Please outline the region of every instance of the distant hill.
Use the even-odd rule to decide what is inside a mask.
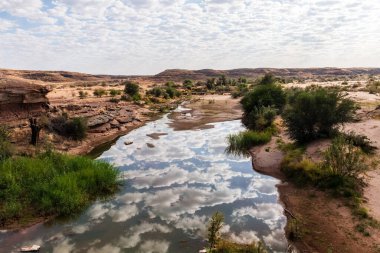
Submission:
[[[75,72],[61,71],[45,71],[23,70],[0,69],[0,80],[9,79],[30,82],[44,85],[58,83],[74,83],[79,82],[94,83],[127,80],[125,79],[134,80],[140,82],[158,82],[175,81],[179,82],[186,79],[199,80],[204,80],[224,75],[229,78],[237,78],[241,77],[250,78],[256,78],[267,73],[271,73],[279,77],[289,77],[309,79],[309,78],[328,77],[352,77],[360,75],[380,75],[380,68],[240,68],[242,69],[222,70],[205,69],[199,70],[169,69],[153,76],[145,75],[134,76],[132,75],[95,75]]]
[[[194,70],[172,69],[166,70],[154,76],[155,79],[166,80],[172,80],[174,81],[186,79],[201,80],[214,77],[218,77],[224,75],[230,78],[240,78],[238,77],[254,78],[261,76],[267,73],[271,73],[280,77],[290,77],[311,78],[320,77],[345,76],[368,75],[380,75],[380,68],[241,68],[243,69],[221,70],[206,69],[198,70]]]

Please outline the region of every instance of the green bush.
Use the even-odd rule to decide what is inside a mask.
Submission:
[[[11,220],[20,218],[24,216],[31,217],[37,217],[43,215],[52,215],[69,216],[74,214],[83,209],[91,201],[115,192],[118,186],[118,170],[111,165],[107,163],[90,159],[85,157],[76,157],[49,152],[34,158],[23,157],[9,158],[0,162],[0,198],[2,201],[0,205],[0,224],[4,225]]]
[[[361,150],[354,146],[351,141],[344,138],[344,136],[338,136],[332,141],[332,145],[327,149],[324,155],[324,160],[323,167],[328,175],[337,176],[344,178],[349,177],[359,179],[363,172],[367,171],[368,169],[363,156]]]
[[[107,91],[103,89],[96,89],[96,91],[95,89],[93,93],[94,95],[94,96],[98,97],[102,97],[103,95],[107,95]]]
[[[153,89],[147,91],[147,94],[151,95],[155,97],[159,97],[163,95],[164,91],[163,92],[162,88],[158,87],[156,87],[152,88]]]
[[[244,113],[249,113],[255,108],[265,106],[265,107],[270,106],[275,108],[281,111],[285,104],[286,100],[286,96],[282,89],[279,85],[270,84],[268,85],[260,85],[256,87],[251,91],[245,95],[241,101],[244,111]]]
[[[84,139],[87,135],[87,129],[88,131],[87,122],[84,118],[75,118],[69,119],[66,115],[62,115],[51,120],[51,125],[53,129],[54,130],[59,134],[66,137],[71,138],[75,140],[80,140]]]
[[[125,81],[124,84],[124,88],[125,86],[124,90],[125,94],[130,95],[128,96],[132,97],[138,94],[139,92],[139,85],[130,81]]]
[[[167,95],[171,98],[179,97],[180,96],[180,92],[173,87],[171,86],[167,86],[165,90],[166,94],[169,94]]]
[[[85,138],[87,134],[87,121],[83,118],[75,118],[68,120],[65,125],[65,132],[66,136],[70,137],[75,140],[81,140]]]
[[[355,146],[360,148],[364,153],[369,154],[374,154],[377,147],[372,145],[372,142],[369,140],[367,136],[359,134],[357,134],[352,131],[351,132],[345,133],[342,134],[344,138]]]
[[[248,155],[249,153],[250,148],[267,143],[270,141],[273,133],[273,129],[267,129],[267,130],[260,132],[249,130],[241,132],[237,134],[232,134],[227,137],[228,145],[228,146],[225,151],[227,154],[240,155]]]
[[[88,93],[84,91],[80,90],[82,91],[79,91],[79,98],[82,99],[86,98],[88,95]]]
[[[183,87],[189,90],[191,90],[193,86],[193,84],[192,80],[186,79],[185,81],[184,79],[183,86]]]
[[[355,103],[337,91],[320,88],[294,92],[289,98],[289,103],[284,112],[283,117],[288,129],[288,132],[291,138],[301,143],[307,142],[317,138],[330,136],[336,125],[353,120],[354,113],[356,109]]]
[[[242,121],[245,126],[250,129],[255,130],[255,126],[259,124],[254,121],[258,119],[264,119],[258,113],[265,111],[271,113],[266,116],[272,115],[273,110],[262,108],[273,108],[277,112],[281,112],[285,104],[286,100],[286,95],[282,89],[280,85],[275,84],[272,78],[268,78],[264,77],[260,84],[251,91],[245,94],[241,101],[244,112]]]
[[[118,95],[121,95],[121,91],[119,90],[112,89],[110,90],[109,91],[110,96],[114,97]]]
[[[249,129],[261,131],[271,126],[277,114],[277,110],[271,107],[267,107],[261,106],[263,107],[255,108],[244,116],[242,119],[242,123]]]

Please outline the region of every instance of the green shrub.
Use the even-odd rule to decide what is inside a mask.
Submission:
[[[106,196],[115,192],[118,186],[118,170],[111,165],[102,161],[98,161],[83,157],[75,157],[51,152],[47,152],[34,158],[22,157],[10,158],[0,162],[0,197],[3,201],[0,205],[0,225],[5,224],[13,219],[17,219],[23,216],[32,216],[51,215],[70,216],[82,210],[91,201],[101,197]]]
[[[364,135],[356,134],[355,132],[351,131],[352,132],[345,133],[341,133],[345,139],[353,145],[360,148],[364,153],[369,154],[374,154],[377,147],[372,145],[372,143],[368,138],[368,137]]]
[[[88,95],[88,93],[84,91],[80,90],[82,91],[79,91],[79,98],[82,99],[86,98]]]
[[[103,95],[107,95],[107,91],[103,89],[96,89],[96,91],[95,89],[93,93],[94,95],[94,96],[98,97],[102,97]]]
[[[227,137],[228,145],[228,146],[225,151],[227,154],[240,155],[246,155],[250,154],[248,153],[251,148],[255,146],[264,144],[269,142],[271,139],[273,133],[273,129],[267,129],[266,131],[260,132],[249,130],[241,132],[237,134],[232,134]]]
[[[281,112],[285,104],[286,100],[286,95],[283,91],[280,85],[275,84],[272,78],[268,78],[264,77],[260,84],[251,91],[245,94],[240,103],[242,104],[243,110],[244,112],[242,120],[243,124],[248,128],[253,130],[258,129],[259,131],[261,127],[255,128],[262,125],[260,122],[255,122],[258,120],[269,119],[273,120],[276,112]],[[263,124],[265,125],[269,125],[273,122],[268,123],[270,124]]]
[[[66,136],[73,138],[75,140],[81,140],[85,138],[87,134],[87,121],[83,118],[74,118],[67,121],[65,127],[65,132]]]
[[[193,84],[192,80],[186,79],[185,81],[184,79],[183,86],[183,87],[189,90],[191,90],[193,86]]]
[[[271,107],[267,107],[261,106],[263,107],[255,108],[244,116],[242,119],[242,122],[248,129],[261,131],[271,126],[277,114],[277,110]]]
[[[265,107],[269,107],[267,106],[273,107],[281,111],[285,104],[286,100],[286,96],[282,89],[280,85],[269,84],[271,85],[260,85],[256,87],[251,91],[245,95],[241,101],[243,107],[244,113],[249,113],[256,108],[264,106]]]
[[[109,92],[110,96],[114,97],[118,95],[121,95],[121,91],[119,90],[111,89]]]
[[[301,143],[307,142],[317,138],[330,136],[336,125],[353,120],[354,113],[356,109],[355,103],[351,100],[346,98],[340,93],[336,91],[320,88],[294,92],[289,98],[289,103],[283,114],[283,117],[288,129],[288,132],[291,138]]]
[[[66,137],[71,138],[75,140],[80,140],[84,139],[87,135],[87,121],[83,118],[77,118],[69,119],[66,114],[52,119],[51,122],[52,128],[59,134]]]
[[[147,91],[147,94],[151,95],[155,97],[159,97],[163,95],[164,92],[163,92],[162,88],[158,87],[156,87],[152,88],[153,89]]]
[[[325,151],[324,158],[323,167],[328,175],[337,176],[344,178],[349,177],[357,179],[361,177],[362,173],[368,170],[368,168],[365,162],[361,151],[353,145],[351,141],[344,138],[344,136],[338,136],[332,141],[332,145]]]
[[[165,90],[166,94],[169,94],[167,95],[171,98],[179,97],[180,96],[180,92],[173,87],[171,86],[167,86]]]
[[[125,81],[124,84],[124,88],[125,86],[124,90],[125,94],[130,95],[128,96],[132,97],[138,94],[139,92],[139,85],[130,81]]]

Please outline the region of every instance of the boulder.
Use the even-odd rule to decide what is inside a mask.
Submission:
[[[104,124],[95,128],[89,129],[88,132],[91,133],[103,133],[111,129],[111,124],[107,123],[105,124]]]
[[[113,117],[109,115],[105,114],[100,114],[102,115],[97,115],[89,118],[87,122],[88,127],[92,128],[95,127],[102,125],[106,123],[107,123],[113,119]]]

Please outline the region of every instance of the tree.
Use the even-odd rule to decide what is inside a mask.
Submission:
[[[262,126],[266,125],[271,124],[273,119],[277,112],[281,112],[283,109],[286,102],[286,96],[281,86],[274,84],[266,84],[264,85],[259,85],[251,91],[245,94],[240,103],[242,104],[244,112],[242,122],[247,128],[254,130],[262,130]],[[271,122],[255,122],[260,119],[271,120]]]
[[[191,80],[187,79],[185,81],[184,79],[183,86],[185,88],[191,90],[191,89],[193,86],[193,82]]]
[[[125,81],[124,84],[125,88],[124,90],[125,94],[126,94],[132,97],[139,93],[139,85],[130,81]]]
[[[208,241],[210,245],[210,249],[213,249],[216,245],[219,239],[220,235],[220,229],[222,228],[223,224],[224,218],[223,214],[219,212],[215,212],[212,217],[209,223],[208,228]]]
[[[353,120],[354,113],[356,109],[355,103],[351,100],[346,98],[343,94],[337,91],[320,88],[307,90],[297,91],[289,98],[289,103],[283,114],[283,117],[288,129],[289,134],[291,138],[301,143],[307,142],[317,138],[330,136],[336,125]]]
[[[260,85],[270,85],[275,84],[276,80],[276,78],[270,73],[265,74],[264,76],[259,82]]]
[[[215,78],[210,78],[212,79],[207,79],[206,84],[207,89],[209,90],[213,90],[215,87]]]

